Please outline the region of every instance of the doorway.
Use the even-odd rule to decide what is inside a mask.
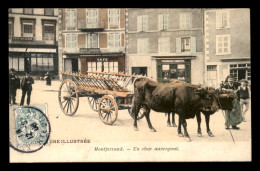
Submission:
[[[78,72],[78,59],[76,58],[77,59],[73,58],[72,61],[72,72]]]

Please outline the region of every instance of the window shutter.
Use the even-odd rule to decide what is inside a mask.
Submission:
[[[181,38],[176,38],[176,53],[181,53]]]
[[[137,31],[141,31],[142,29],[142,16],[138,16],[137,19]]]
[[[167,37],[166,48],[166,52],[170,52],[170,37]]]
[[[222,25],[222,15],[221,11],[216,11],[216,29],[220,28]]]
[[[230,26],[230,22],[229,13],[231,12],[227,11],[227,25],[228,29]]]
[[[169,27],[169,16],[170,15],[166,14],[164,16],[164,29],[168,29]]]
[[[118,47],[117,48],[119,52],[120,46],[120,41],[121,43],[120,38],[120,34],[117,34],[118,39],[117,42]]]
[[[146,31],[147,29],[148,21],[147,23],[148,19],[148,16],[143,16],[143,21],[142,26],[143,24],[143,29],[141,30]]]
[[[163,15],[159,15],[158,18],[159,16],[158,21],[159,26],[158,24],[159,27],[159,30],[163,30]]]
[[[195,53],[196,51],[196,37],[191,37],[191,52]]]
[[[93,46],[94,48],[98,48],[98,38],[97,34],[93,34],[92,41],[93,39]]]

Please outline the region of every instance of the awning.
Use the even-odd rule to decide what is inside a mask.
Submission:
[[[56,53],[56,49],[55,48],[9,48],[9,52],[37,52],[50,53]],[[27,51],[25,50],[27,49]]]

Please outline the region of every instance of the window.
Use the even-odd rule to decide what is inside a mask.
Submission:
[[[149,39],[147,38],[143,38],[141,39],[137,39],[137,53],[140,54],[147,54],[149,51],[149,46],[148,42],[149,44]]]
[[[147,76],[147,67],[132,67],[132,74],[140,75]]]
[[[23,36],[26,37],[33,37],[33,24],[29,23],[24,23],[23,26]]]
[[[52,25],[44,25],[43,29],[44,27],[44,36],[43,37],[45,41],[54,41],[54,36],[55,38],[54,31],[55,27]]]
[[[44,8],[44,15],[50,16],[54,16],[54,8]]]
[[[87,34],[87,48],[98,48],[98,34]]]
[[[24,8],[23,11],[24,14],[33,14],[33,8]]]
[[[10,21],[8,23],[8,32],[9,38],[10,40],[13,36],[13,23],[14,22]]]
[[[217,87],[217,65],[207,65],[207,82],[209,86],[212,86]]]
[[[168,37],[160,37],[159,40],[159,52],[170,52],[170,38]]]
[[[74,9],[66,9],[66,29],[69,30],[75,30],[76,28],[76,10]]]
[[[162,14],[158,16],[160,17],[158,18],[159,20],[158,24],[159,22],[159,30],[167,30],[169,27],[169,15],[167,14]]]
[[[88,61],[88,71],[97,71],[101,72],[102,70],[102,63],[103,63],[104,71],[105,72],[111,72],[118,73],[118,60],[116,60],[112,58],[111,59],[105,58],[99,58],[95,59],[89,59],[93,61]],[[103,62],[102,61],[103,59]]]
[[[230,65],[230,75],[234,77],[236,81],[238,81],[242,79],[251,80],[251,65],[249,64],[234,64]]]
[[[148,16],[138,16],[137,19],[137,31],[147,31],[148,23]]]
[[[88,9],[86,13],[87,17],[87,28],[97,28],[98,24],[98,11],[95,9]]]
[[[119,9],[109,9],[109,26],[118,26],[119,25],[120,11]]]
[[[223,55],[232,53],[230,51],[230,35],[217,35],[216,38],[216,54],[219,55]]]
[[[185,81],[185,64],[162,64],[162,78],[165,79],[176,79]]]
[[[191,50],[191,41],[190,37],[185,37],[187,38],[181,38],[181,52],[190,52]]]
[[[13,55],[9,56],[9,69],[13,68],[17,71],[24,71],[24,58]]]
[[[229,11],[225,10],[223,12],[223,10],[221,11],[217,11],[216,14],[216,28],[218,29],[229,28]]]
[[[66,37],[66,49],[69,50],[76,50],[77,45],[75,44],[77,43],[76,40],[76,34],[67,34]]]
[[[119,51],[120,49],[120,41],[121,43],[120,38],[120,34],[118,33],[111,33],[108,35],[109,37],[108,41],[109,39],[109,47],[110,51]]]
[[[33,54],[35,53],[31,54],[31,70],[34,71],[53,71],[54,69],[54,64],[53,62],[54,58],[54,54]]]
[[[181,13],[180,16],[180,26],[182,29],[191,28],[191,13]]]
[[[183,37],[181,38],[176,38],[176,53],[184,53],[188,52],[195,53],[197,51],[196,46],[196,37]]]

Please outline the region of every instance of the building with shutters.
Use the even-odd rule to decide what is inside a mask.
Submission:
[[[31,72],[31,75],[43,75],[48,71],[53,75],[58,74],[58,30],[57,24],[58,16],[58,9],[50,8],[9,8],[8,22],[9,50],[9,69],[14,68],[18,74],[23,74],[27,71]]]
[[[204,78],[207,85],[214,85],[219,87],[220,83],[225,80],[228,75],[233,75],[237,82],[242,79],[251,80],[250,47],[250,9],[243,8],[237,9],[232,8],[232,9],[208,9],[204,11],[204,19],[205,41],[205,70],[206,70]]]
[[[79,8],[75,9],[71,8],[67,9],[63,8],[59,10],[59,29],[60,33],[59,42],[59,63],[61,64],[58,71],[74,72],[78,72],[86,74],[87,71],[121,72],[125,72],[125,9],[110,9],[100,8],[96,9],[90,8]]]
[[[155,80],[164,82],[173,79],[177,79],[196,84],[203,84],[204,68],[204,55],[203,32],[203,11],[199,9],[144,9],[140,8],[136,9],[132,8],[133,9],[126,9],[126,57],[126,69],[128,73],[134,74],[144,74]]]

